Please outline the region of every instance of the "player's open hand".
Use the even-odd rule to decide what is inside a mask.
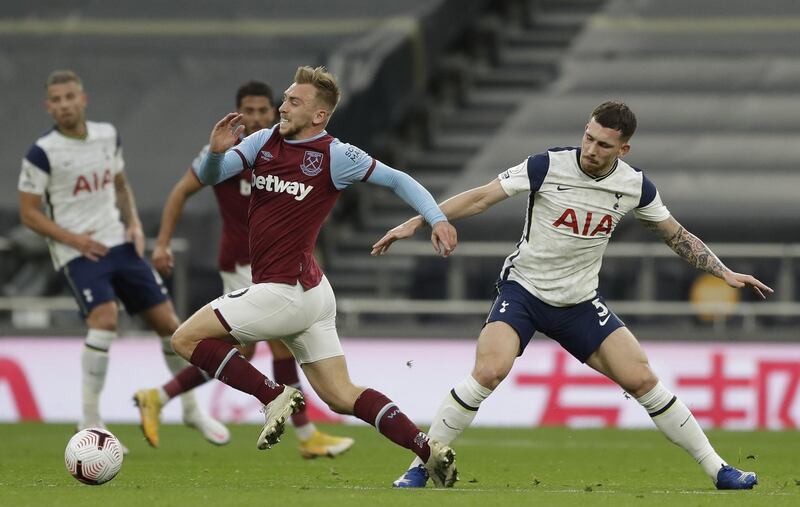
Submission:
[[[171,276],[174,265],[174,257],[171,249],[169,246],[157,245],[154,248],[151,258],[153,265],[162,277],[167,277]]]
[[[101,257],[106,255],[108,251],[108,247],[92,238],[95,231],[91,230],[81,234],[76,234],[70,242],[70,246],[80,251],[82,255],[92,261],[98,261]]]
[[[377,242],[372,247],[371,255],[375,256],[384,255],[395,241],[411,237],[415,232],[424,222],[421,216],[417,216],[390,230]]]
[[[447,221],[439,221],[432,228],[431,239],[436,253],[444,257],[448,257],[456,247],[457,243],[457,233],[455,228]]]
[[[211,133],[209,144],[209,148],[212,153],[223,153],[236,144],[245,128],[243,124],[240,123],[243,117],[240,113],[233,112],[228,114],[216,123]]]
[[[751,275],[744,274],[728,271],[722,276],[725,282],[732,287],[737,288],[741,288],[746,286],[750,286],[754,292],[762,299],[766,299],[766,294],[771,294],[775,291]]]

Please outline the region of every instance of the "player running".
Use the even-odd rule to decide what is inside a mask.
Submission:
[[[259,341],[282,339],[302,366],[309,383],[324,402],[336,413],[351,414],[370,424],[393,442],[416,453],[438,486],[452,486],[456,479],[454,452],[421,432],[389,398],[375,390],[356,386],[351,382],[335,325],[336,307],[333,291],[313,256],[317,234],[343,189],[355,182],[366,181],[391,188],[432,225],[432,241],[437,252],[447,257],[456,246],[456,233],[427,191],[408,175],[382,164],[358,148],[335,139],[324,130],[341,94],[336,79],[323,68],[299,67],[279,109],[280,119],[278,126],[256,132],[234,147],[244,127],[239,112],[226,115],[212,130],[209,153],[197,174],[205,184],[215,184],[251,168],[252,191],[249,220],[250,257],[254,285],[218,298],[195,313],[172,336],[173,349],[201,369],[230,386],[257,397],[265,406],[265,423],[256,443],[263,450],[279,441],[286,418],[303,404],[303,395],[294,388],[274,383],[238,354],[234,344],[243,345]]]
[[[220,274],[223,284],[223,294],[249,287],[252,281],[249,257],[247,224],[251,190],[251,170],[246,168],[240,174],[212,186],[223,222],[218,261]],[[170,241],[187,199],[206,186],[198,179],[197,173],[209,147],[206,145],[180,180],[176,183],[168,197],[163,210],[160,229],[152,256],[153,265],[164,277],[172,273],[174,259],[170,246]],[[142,430],[148,442],[155,448],[159,445],[159,418],[162,407],[171,399],[207,382],[210,378],[206,373],[190,365],[161,387],[136,391],[134,399],[140,411]],[[236,107],[242,118],[244,137],[275,124],[276,113],[272,90],[267,84],[259,81],[249,81],[241,86],[236,92]],[[290,416],[298,437],[300,454],[307,459],[322,456],[334,457],[348,450],[355,443],[352,438],[333,436],[320,431],[308,418],[305,409]],[[296,362],[290,351],[281,341],[267,341],[273,356],[273,372],[276,382],[300,389],[300,384]],[[226,444],[231,436],[225,425],[219,424],[209,440],[218,445]],[[250,361],[255,352],[255,342],[241,348],[244,357]]]
[[[629,141],[636,128],[636,117],[624,103],[607,101],[594,109],[586,126],[580,148],[552,148],[506,170],[489,183],[454,196],[440,205],[450,221],[475,215],[518,193],[527,193],[526,220],[517,249],[505,259],[497,285],[497,296],[478,340],[473,372],[449,392],[435,415],[428,435],[448,445],[471,424],[480,406],[506,376],[537,330],[552,338],[576,358],[609,378],[637,399],[660,431],[670,440],[691,454],[718,489],[749,489],[758,483],[756,473],[737,470],[722,459],[715,451],[688,408],[658,380],[636,338],[606,304],[598,289],[598,276],[605,248],[616,225],[629,210],[689,263],[720,278],[733,287],[749,286],[761,297],[774,291],[752,276],[731,271],[700,240],[682,227],[669,213],[652,182],[621,158],[630,151]],[[417,216],[390,231],[373,246],[373,255],[383,255],[394,241],[409,237],[424,223]],[[393,484],[397,487],[424,487],[429,475],[416,459],[405,473]]]

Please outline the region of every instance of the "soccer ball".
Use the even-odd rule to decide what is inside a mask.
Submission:
[[[65,454],[65,461],[66,467],[70,474],[82,483],[92,485],[98,485],[108,482],[116,476],[122,466],[123,458],[122,446],[116,437],[106,429],[98,428],[87,428],[79,431],[71,438],[66,447]]]

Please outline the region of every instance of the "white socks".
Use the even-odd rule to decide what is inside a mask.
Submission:
[[[435,415],[431,426],[427,434],[430,438],[438,441],[443,444],[448,445],[456,439],[473,421],[482,402],[491,394],[492,390],[482,386],[469,374],[460,384],[456,385],[444,399]],[[408,468],[413,468],[423,463],[421,459],[417,457]]]
[[[310,422],[301,426],[295,427],[295,432],[298,440],[305,441],[311,439],[316,431],[316,426]]]
[[[177,354],[172,349],[170,336],[161,337],[161,338],[163,356],[169,370],[173,376],[177,374],[190,364]],[[184,415],[199,409],[193,392],[190,391],[180,394]],[[161,387],[159,390],[159,396],[163,405],[167,403],[170,399]]]
[[[715,451],[689,409],[659,381],[655,387],[637,400],[646,410],[659,430],[671,441],[685,450],[698,462],[709,477],[715,482],[719,470],[725,463]]]
[[[104,385],[108,364],[108,351],[113,340],[116,336],[116,332],[89,328],[81,358],[82,378],[82,418],[78,425],[83,428],[101,425],[102,421],[99,412],[99,398]]]

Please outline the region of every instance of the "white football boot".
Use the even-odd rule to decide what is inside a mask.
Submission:
[[[285,386],[284,391],[268,404],[264,407],[263,411],[265,415],[265,423],[259,436],[257,442],[258,449],[262,450],[271,448],[271,446],[279,442],[284,429],[287,418],[294,413],[298,412],[305,404],[303,395],[299,390],[289,386]]]
[[[199,431],[208,442],[217,445],[226,445],[230,440],[230,433],[226,426],[203,411],[198,408],[194,408],[184,412],[183,417],[184,424]]]

